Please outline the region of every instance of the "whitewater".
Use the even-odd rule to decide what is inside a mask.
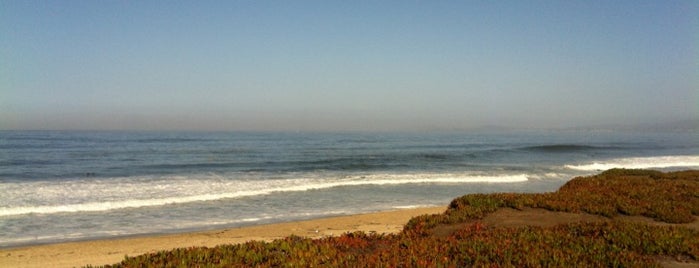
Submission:
[[[666,132],[650,133],[595,131],[530,131],[511,133],[260,133],[140,132],[5,131],[0,134],[0,247],[144,234],[166,233],[287,221],[413,207],[445,205],[453,198],[469,193],[553,191],[574,177],[593,174],[612,168],[634,168],[672,170],[699,168],[699,140],[696,133],[688,132]]]

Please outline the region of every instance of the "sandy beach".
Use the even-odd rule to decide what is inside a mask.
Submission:
[[[244,227],[220,230],[186,233],[98,240],[31,246],[5,249],[0,250],[0,267],[79,267],[90,264],[95,265],[113,264],[122,260],[126,254],[131,256],[183,247],[198,246],[212,247],[221,244],[241,243],[252,240],[259,240],[268,241],[292,235],[304,236],[314,238],[326,236],[338,235],[347,232],[358,231],[384,233],[395,233],[401,231],[405,223],[411,218],[419,215],[441,213],[445,211],[446,207],[429,207],[344,216],[302,221]]]

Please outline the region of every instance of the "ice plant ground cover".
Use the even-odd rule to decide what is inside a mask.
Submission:
[[[301,267],[314,266],[337,267],[405,267],[453,267],[476,266],[508,267],[573,266],[653,267],[660,265],[659,260],[672,259],[683,262],[699,263],[699,231],[693,224],[699,215],[699,171],[687,171],[663,173],[655,171],[613,169],[594,176],[574,178],[555,192],[535,194],[498,193],[494,194],[471,194],[454,199],[447,210],[441,214],[419,216],[410,220],[400,234],[347,233],[340,236],[315,239],[292,236],[270,242],[251,241],[243,244],[223,245],[211,248],[199,247],[183,248],[126,258],[120,263],[107,267],[269,267],[286,266]],[[545,227],[524,224],[516,227],[501,227],[485,224],[483,219],[502,208],[519,210],[533,209],[604,216],[604,221],[572,222]],[[637,217],[653,219],[649,221],[628,220]]]

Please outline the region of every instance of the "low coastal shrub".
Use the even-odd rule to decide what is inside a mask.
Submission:
[[[565,206],[569,210],[578,211],[610,217],[618,215],[644,216],[668,223],[686,223],[694,221],[694,216],[699,215],[699,171],[688,171],[665,173],[656,171],[640,170],[613,169],[595,176],[576,178],[563,185],[558,191],[536,201],[536,206],[548,208],[549,199],[554,199],[558,202],[568,202]]]
[[[670,223],[685,223],[693,221],[699,210],[699,171],[664,173],[651,171],[615,169],[594,176],[574,178],[556,192],[540,194],[524,194],[508,193],[467,195],[454,199],[445,213],[419,216],[410,220],[400,234],[369,234],[358,232],[318,239],[311,239],[294,236],[269,242],[252,241],[243,244],[223,245],[212,248],[199,247],[178,249],[125,258],[122,262],[108,267],[373,267],[467,267],[471,266],[510,267],[572,266],[597,267],[658,267],[657,256],[667,256],[684,260],[699,261],[699,231],[679,226],[654,225],[628,221],[582,222],[546,227],[523,226],[519,227],[494,227],[485,225],[479,220],[505,206],[514,209],[543,208],[554,211],[581,212],[612,217],[623,215],[643,216]],[[438,235],[433,232],[441,226],[451,226],[450,232]]]
[[[610,217],[620,215],[643,216],[669,223],[690,223],[699,215],[699,171],[688,171],[665,173],[654,171],[618,169],[613,169],[595,176],[575,178],[564,185],[556,192],[537,194],[498,193],[494,194],[471,194],[454,199],[444,214],[417,217],[412,219],[405,227],[405,231],[422,233],[441,224],[449,224],[480,219],[502,207],[507,207],[520,210],[526,207],[547,209],[553,211],[581,213],[581,212]]]
[[[543,266],[566,267],[599,267],[603,266],[626,267],[659,267],[653,256],[663,255],[698,260],[699,256],[699,232],[686,228],[658,226],[629,222],[576,223],[551,227],[489,228],[477,221],[463,227],[447,237],[413,236],[405,234],[389,235],[350,233],[339,236],[313,240],[294,236],[270,242],[251,242],[235,245],[224,245],[211,248],[194,248],[178,249],[128,258],[118,264],[109,267],[308,267],[312,266],[335,267],[465,267],[469,266],[512,267],[539,267]]]

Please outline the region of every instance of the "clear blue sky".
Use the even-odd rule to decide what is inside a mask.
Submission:
[[[699,117],[699,1],[215,1],[46,1],[0,0],[0,129],[331,130],[425,130],[466,129],[485,125],[546,128],[694,119]]]

